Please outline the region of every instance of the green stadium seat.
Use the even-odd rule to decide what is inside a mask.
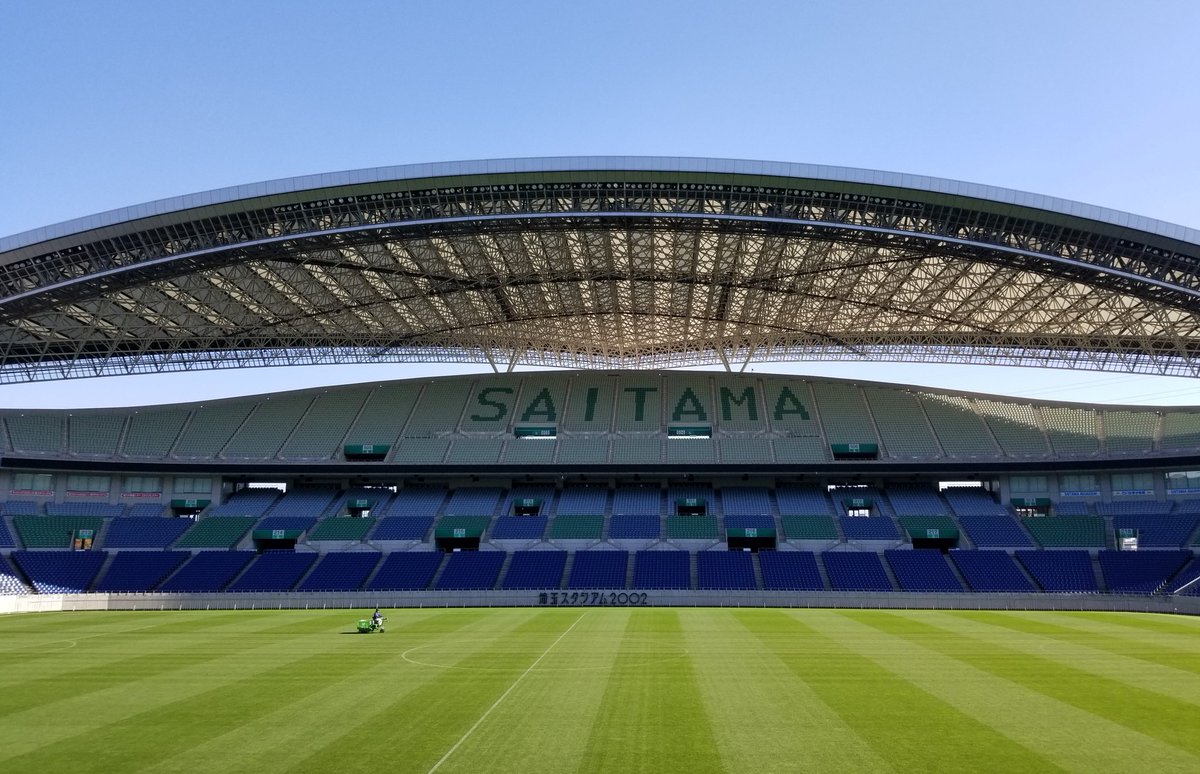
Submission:
[[[813,540],[834,541],[839,540],[839,534],[833,517],[828,515],[785,515],[780,518],[785,540]]]
[[[1106,527],[1104,518],[1096,516],[1052,516],[1050,517],[1035,517],[1022,519],[1021,523],[1033,536],[1036,541],[1044,548],[1106,548]]]
[[[585,515],[573,515],[569,516],[558,516],[551,521],[550,532],[550,539],[571,540],[599,540],[603,537],[604,516],[600,515],[589,516]]]
[[[308,541],[356,541],[365,539],[375,524],[375,519],[369,518],[343,517],[339,516],[327,518],[319,521],[308,537]]]
[[[100,536],[104,523],[104,518],[93,516],[13,516],[13,525],[26,549],[45,548],[71,548],[74,533],[79,530],[92,530],[96,538]],[[98,539],[95,545],[100,544]]]
[[[198,522],[182,536],[174,548],[179,549],[204,548],[222,548],[231,549],[236,546],[257,522],[257,517],[248,517],[231,516],[205,518]]]

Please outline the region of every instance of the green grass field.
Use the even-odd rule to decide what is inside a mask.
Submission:
[[[359,611],[43,613],[0,617],[0,772],[518,772],[1075,771],[1200,772],[1200,619],[1136,614],[694,609],[391,610],[386,634],[352,634]]]

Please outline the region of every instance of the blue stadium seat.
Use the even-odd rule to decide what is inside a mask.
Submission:
[[[960,592],[965,590],[940,551],[925,549],[892,549],[884,552],[885,558],[902,590],[921,592]]]
[[[560,589],[567,556],[566,551],[515,551],[513,557],[500,588],[506,589]]]
[[[449,554],[445,567],[438,579],[435,587],[440,590],[485,590],[494,588],[499,574],[506,557],[505,553],[498,551],[463,551]]]
[[[690,578],[690,553],[683,551],[657,551],[644,550],[636,552],[635,559],[633,589],[687,589],[691,587]]]
[[[625,589],[626,585],[629,554],[624,551],[595,550],[575,553],[567,587],[571,589]]]
[[[95,591],[113,593],[143,593],[152,591],[191,556],[188,552],[178,551],[121,551],[116,554],[104,574],[96,584]]]
[[[1022,571],[1011,556],[1003,551],[989,550],[960,550],[949,553],[951,558],[973,591],[980,592],[1033,592],[1039,590]]]
[[[750,552],[734,551],[702,551],[697,554],[697,566],[698,588],[706,590],[737,590],[757,588],[753,564],[753,556]]]
[[[379,562],[380,554],[375,552],[356,552],[338,553],[326,553],[302,582],[296,590],[313,592],[330,591],[357,591],[363,586],[372,571]]]
[[[160,586],[159,590],[163,592],[221,592],[230,582],[256,555],[251,551],[204,551],[196,554]]]
[[[368,591],[413,590],[427,590],[445,555],[439,552],[429,551],[408,551],[390,553],[366,587]]]
[[[764,588],[771,590],[802,590],[821,591],[825,589],[814,553],[806,551],[762,551],[758,556],[763,578]]]
[[[879,555],[873,552],[847,551],[822,552],[821,558],[824,564],[831,588],[836,591],[894,591],[893,586],[885,571]]]

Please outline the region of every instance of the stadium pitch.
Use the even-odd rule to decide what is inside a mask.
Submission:
[[[277,611],[49,613],[0,617],[0,772],[485,772],[1107,771],[1200,772],[1200,619],[1120,613],[727,609],[520,609],[391,610],[386,634],[358,634],[355,625],[365,611]]]

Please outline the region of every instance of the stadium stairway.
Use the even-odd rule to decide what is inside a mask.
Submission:
[[[764,589],[765,587],[762,569],[761,567],[760,558],[758,553],[754,553],[751,555],[755,584],[755,588],[760,589]]]

